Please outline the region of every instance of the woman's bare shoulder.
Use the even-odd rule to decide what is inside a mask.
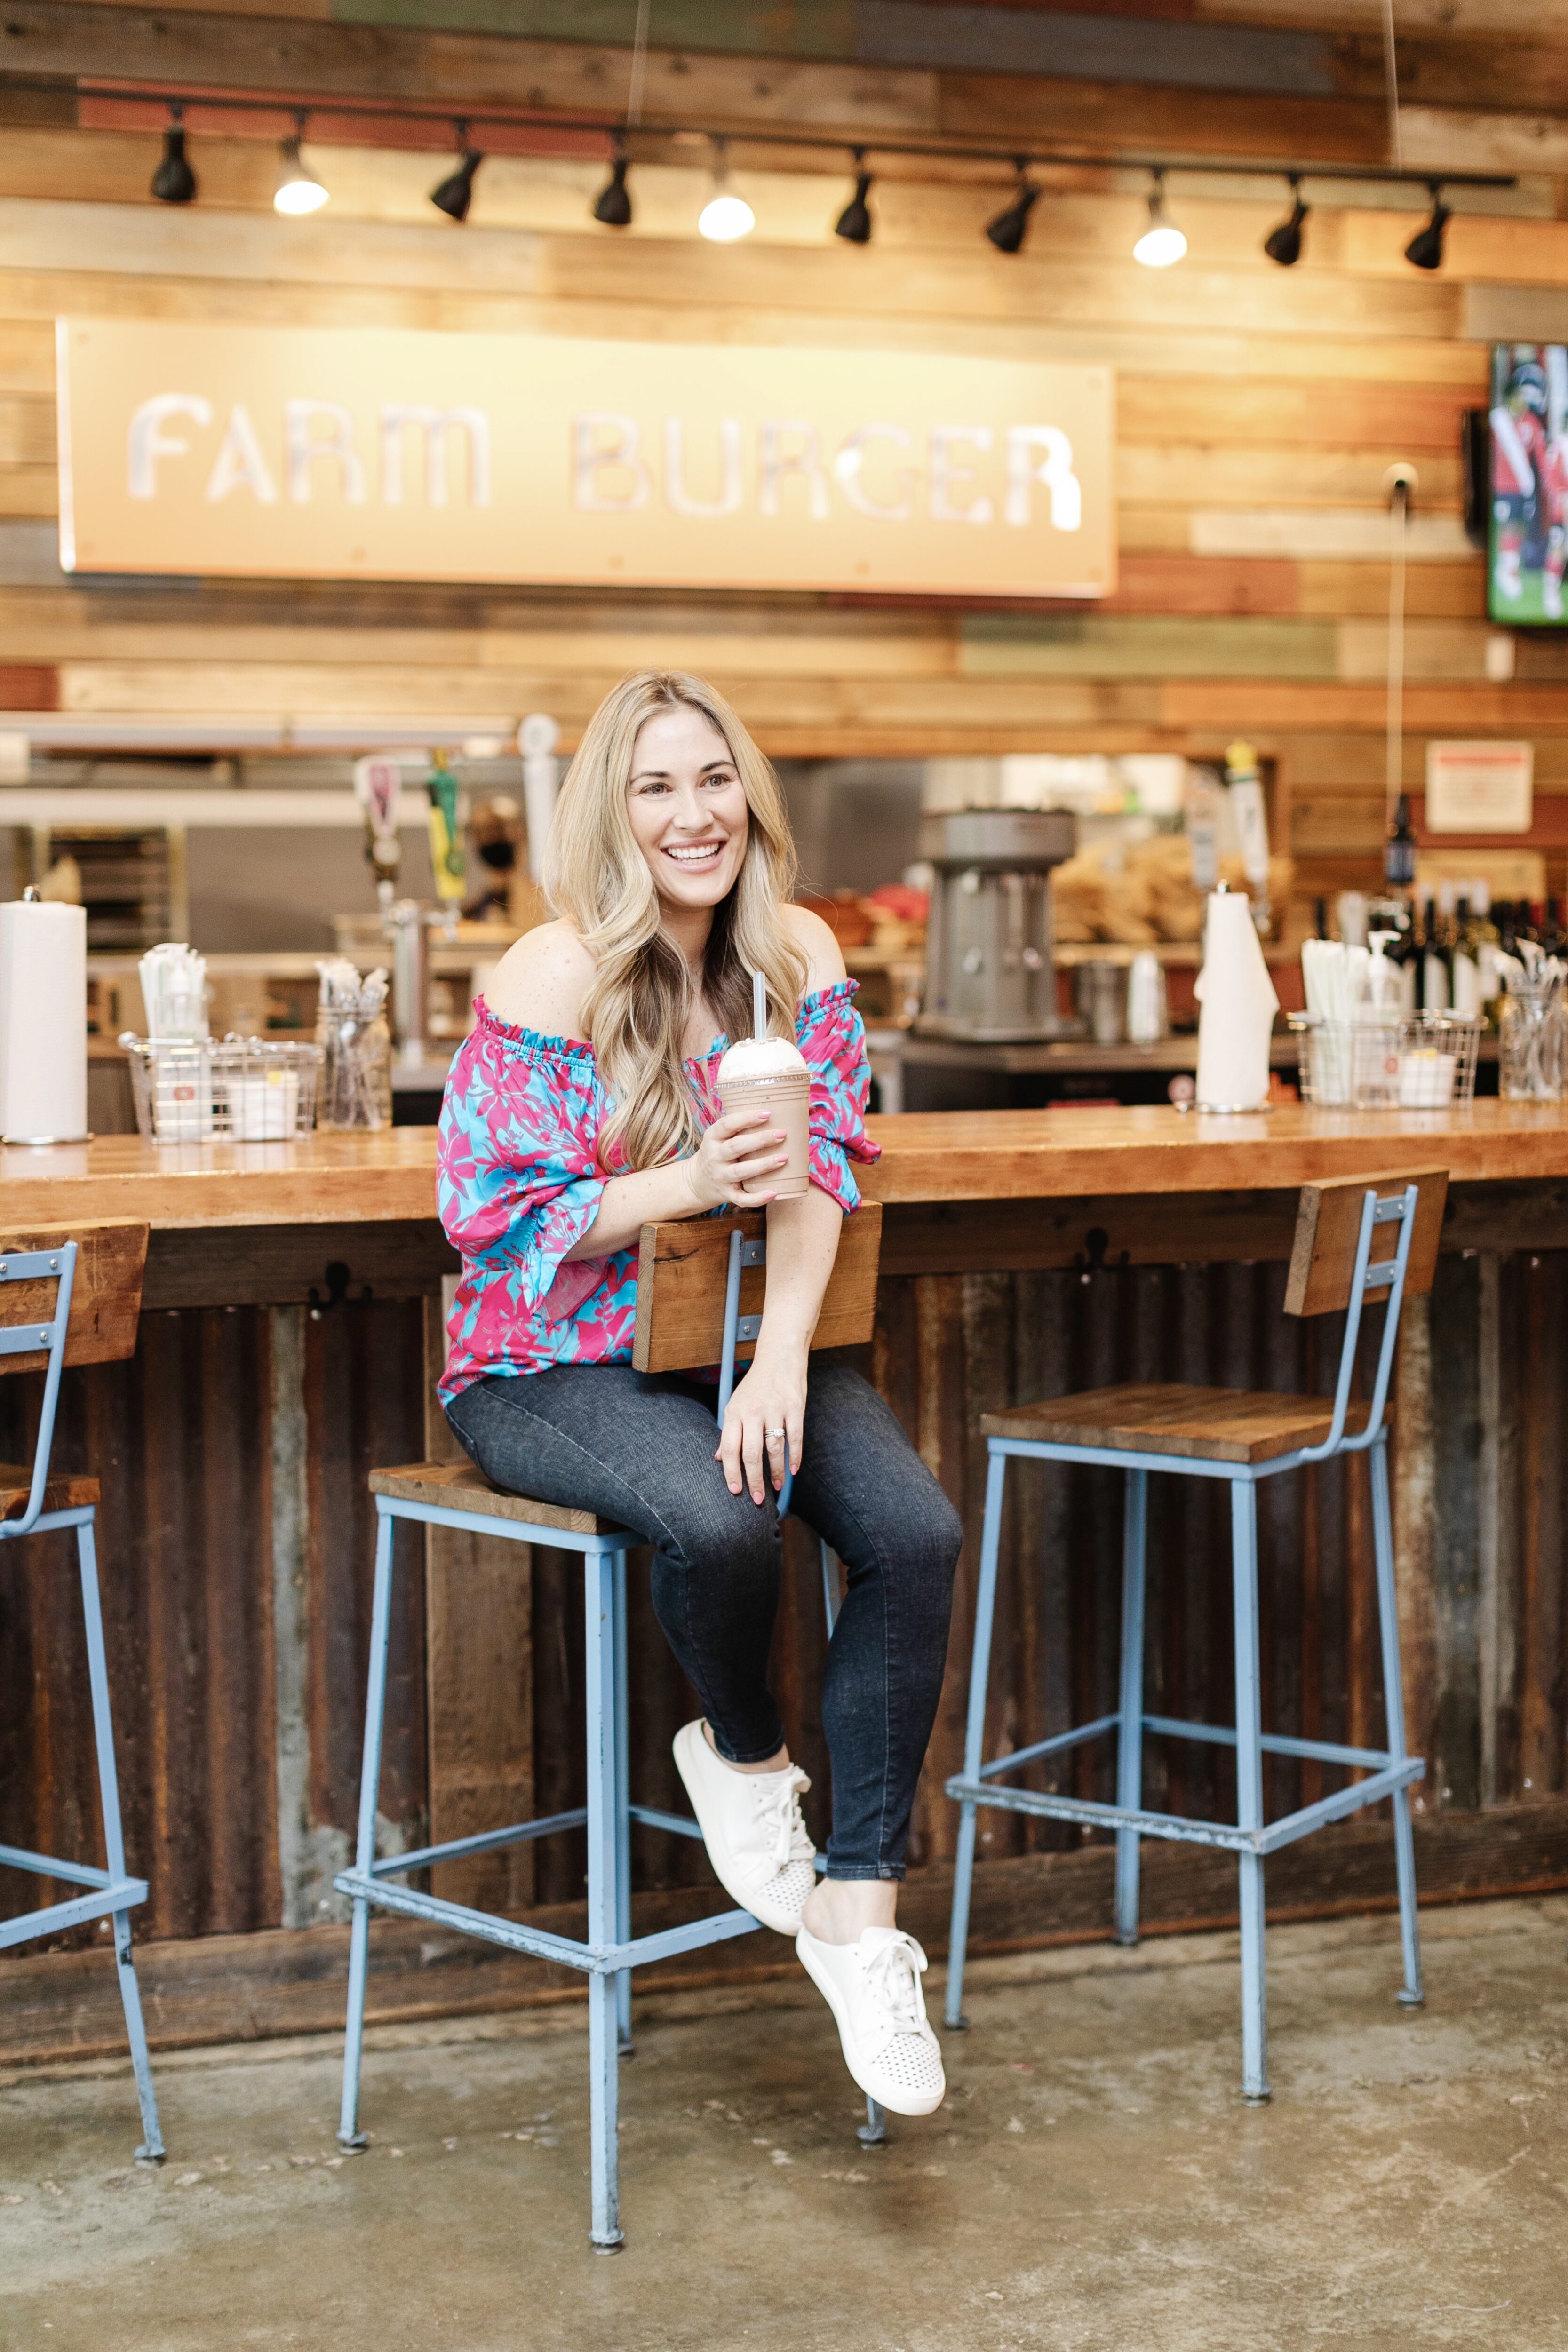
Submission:
[[[824,919],[809,909],[793,903],[781,904],[779,913],[786,932],[807,962],[805,993],[811,993],[842,981],[847,977],[843,957],[837,937]]]
[[[499,1018],[550,1036],[578,1037],[583,1001],[595,972],[594,960],[572,925],[558,919],[529,930],[514,942],[493,971],[485,991],[486,1003]]]

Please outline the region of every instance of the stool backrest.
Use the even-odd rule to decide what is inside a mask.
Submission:
[[[1346,1319],[1331,1426],[1328,1437],[1304,1457],[1317,1460],[1341,1450],[1360,1450],[1374,1442],[1383,1424],[1401,1308],[1406,1290],[1423,1294],[1432,1287],[1448,1181],[1447,1171],[1427,1170],[1413,1173],[1339,1180],[1303,1187],[1285,1299],[1285,1312],[1305,1317],[1343,1310]],[[1369,1295],[1384,1293],[1386,1312],[1373,1395],[1363,1429],[1347,1439],[1345,1429],[1363,1304]]]
[[[46,1379],[26,1509],[0,1526],[0,1535],[9,1538],[28,1532],[40,1515],[47,1485],[62,1369],[71,1365],[121,1360],[134,1351],[149,1235],[146,1223],[117,1222],[85,1227],[33,1229],[0,1241],[0,1374],[43,1370]]]
[[[732,1261],[738,1261],[736,1353],[749,1356],[753,1350],[765,1288],[765,1215],[761,1212],[647,1224],[642,1227],[633,1362],[640,1371],[658,1372],[692,1370],[719,1364],[723,1355]],[[811,1345],[815,1349],[862,1344],[872,1337],[881,1230],[881,1203],[866,1201],[844,1221],[837,1254]]]
[[[1447,1171],[1427,1170],[1414,1173],[1381,1174],[1309,1184],[1301,1192],[1285,1302],[1285,1312],[1304,1317],[1345,1310],[1351,1303],[1358,1244],[1366,1192],[1371,1188],[1384,1200],[1402,1195],[1409,1184],[1417,1187],[1417,1202],[1404,1283],[1405,1293],[1416,1296],[1430,1291],[1436,1266],[1448,1179]],[[1391,1219],[1374,1229],[1369,1262],[1374,1265],[1394,1258],[1401,1235],[1400,1223]]]

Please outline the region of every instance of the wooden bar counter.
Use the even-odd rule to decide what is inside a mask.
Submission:
[[[1461,1111],[1362,1115],[1297,1108],[1223,1119],[1159,1108],[904,1116],[869,1122],[883,1154],[864,1186],[887,1205],[878,1335],[864,1361],[969,1526],[946,1688],[918,1808],[906,1915],[929,1945],[942,1946],[954,1816],[941,1786],[959,1759],[984,1454],[974,1430],[991,1406],[1127,1377],[1314,1389],[1337,1360],[1338,1332],[1280,1316],[1296,1190],[1310,1177],[1447,1168],[1452,1189],[1436,1291],[1405,1309],[1394,1420],[1396,1540],[1411,1740],[1430,1761],[1418,1828],[1426,1897],[1568,1884],[1564,1601],[1568,1559],[1568,1108],[1490,1102]],[[371,1465],[451,1449],[430,1389],[442,1350],[441,1285],[457,1263],[434,1217],[434,1131],[401,1129],[276,1145],[154,1147],[129,1138],[0,1155],[3,1232],[130,1217],[153,1226],[141,1343],[133,1361],[68,1375],[58,1458],[103,1480],[100,1539],[129,1852],[151,1883],[142,1975],[153,2036],[164,2042],[329,2027],[342,2015],[343,1908],[331,1888],[353,1824],[373,1536],[364,1477]],[[581,1590],[569,1558],[437,1535],[400,1577],[382,1808],[386,1848],[484,1829],[578,1801]],[[1012,1487],[990,1745],[1026,1745],[1114,1705],[1120,1497],[1110,1474],[1032,1467]],[[1381,1737],[1365,1472],[1341,1461],[1270,1488],[1263,1505],[1265,1715],[1278,1730],[1370,1745]],[[91,1853],[97,1837],[72,1581],[57,1538],[0,1552],[0,1840]],[[1224,1499],[1158,1480],[1152,1495],[1150,1694],[1153,1711],[1224,1720],[1231,1664]],[[1059,1825],[997,1816],[975,1885],[979,1948],[1109,1932],[1109,1849]],[[576,1989],[533,1965],[385,1924],[373,1941],[372,2014],[390,2019],[566,1997]],[[0,1964],[0,2057],[120,2047],[109,1961],[80,1936]],[[1297,1913],[1384,1904],[1393,1894],[1388,1836],[1370,1819],[1291,1849],[1270,1866],[1270,1906]],[[792,1525],[773,1673],[794,1746],[826,1796],[816,1700],[823,1640],[813,1546]],[[691,1706],[634,1576],[633,1776],[647,1802],[677,1801],[668,1738]],[[570,1837],[448,1866],[440,1892],[563,1920],[581,1890],[582,1858]],[[1152,1928],[1233,1917],[1234,1874],[1223,1857],[1175,1846],[1148,1852],[1146,1916]],[[1149,1801],[1180,1811],[1231,1804],[1224,1752],[1150,1743]],[[650,1841],[637,1859],[649,1923],[709,1901],[700,1853]],[[1321,1767],[1270,1760],[1271,1812],[1317,1795]],[[1108,1796],[1109,1749],[1062,1759],[1058,1784]],[[793,1965],[763,1937],[723,1950],[726,1974]],[[10,1459],[25,1454],[29,1398],[0,1398]]]
[[[1156,1107],[916,1114],[868,1120],[883,1157],[864,1181],[868,1193],[890,1204],[1291,1188],[1315,1179],[1410,1163],[1411,1151],[1447,1167],[1454,1182],[1568,1179],[1568,1105],[1519,1105],[1493,1099],[1447,1111],[1356,1113],[1286,1105],[1257,1116],[1208,1116]],[[10,1222],[59,1217],[136,1217],[165,1231],[241,1224],[406,1222],[434,1215],[435,1129],[396,1127],[375,1134],[322,1133],[289,1144],[153,1145],[137,1137],[106,1137],[75,1147],[0,1149],[0,1208]]]

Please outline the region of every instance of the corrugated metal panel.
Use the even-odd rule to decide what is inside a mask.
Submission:
[[[128,1855],[151,1886],[139,1933],[163,1937],[239,1931],[280,1921],[275,1734],[277,1686],[272,1602],[270,1309],[216,1309],[144,1314],[134,1359],[66,1376],[56,1461],[100,1476],[99,1554]],[[353,1832],[363,1714],[373,1531],[364,1477],[374,1461],[418,1455],[423,1423],[418,1301],[343,1305],[308,1325],[307,1398],[310,1589],[305,1618],[311,1716],[311,1804],[316,1823]],[[28,1847],[102,1859],[73,1547],[66,1538],[41,1536],[0,1549],[0,1835]],[[412,1835],[424,1817],[423,1594],[417,1559],[403,1582],[394,1657],[397,1708],[389,1734],[384,1810]],[[37,1382],[0,1383],[0,1445],[9,1459],[26,1458],[36,1421]],[[36,1885],[7,1878],[9,1908],[31,1906]]]
[[[425,1451],[424,1309],[418,1300],[146,1314],[135,1360],[68,1377],[60,1459],[102,1478],[101,1560],[129,1850],[153,1888],[143,1933],[164,1937],[248,1929],[315,1916],[355,1815],[374,1533],[365,1472]],[[1545,1795],[1564,1787],[1564,1420],[1568,1411],[1568,1253],[1444,1258],[1433,1300],[1412,1307],[1404,1347],[1396,1480],[1410,1733],[1434,1761],[1426,1801],[1458,1806]],[[877,1340],[862,1360],[964,1515],[968,1529],[946,1685],[916,1815],[914,1864],[951,1853],[956,1819],[941,1789],[960,1759],[984,1465],[977,1417],[989,1405],[1138,1376],[1321,1390],[1337,1362],[1338,1325],[1287,1322],[1280,1265],[903,1276],[883,1281]],[[989,1742],[1025,1745],[1114,1703],[1121,1502],[1112,1475],[1027,1467],[1011,1477]],[[1274,1728],[1375,1741],[1382,1723],[1364,1470],[1333,1465],[1264,1488],[1261,1515],[1265,1708]],[[73,1561],[58,1538],[0,1548],[0,1837],[95,1855],[99,1836]],[[1231,1675],[1228,1530],[1223,1493],[1172,1479],[1152,1489],[1148,1690],[1157,1711],[1227,1721]],[[574,1554],[534,1555],[529,1636],[535,1802],[542,1812],[569,1805],[582,1790],[581,1568]],[[395,1615],[383,1813],[395,1840],[420,1837],[428,1809],[423,1570],[408,1537]],[[824,1639],[816,1544],[791,1527],[773,1674],[792,1742],[816,1785],[808,1809],[825,1822],[828,1783],[818,1704]],[[631,1570],[633,1758],[637,1792],[657,1804],[678,1800],[668,1738],[694,1705],[652,1620],[645,1560]],[[1148,1793],[1175,1809],[1227,1809],[1232,1776],[1222,1751],[1151,1744]],[[556,1840],[537,1851],[535,1899],[547,1904],[581,1894],[582,1841]],[[705,1881],[696,1846],[638,1833],[641,1884]],[[988,1822],[991,1854],[1063,1845],[1078,1832],[1000,1814]],[[0,1452],[24,1459],[35,1383],[0,1381]],[[1056,1770],[1082,1793],[1110,1794],[1110,1749],[1079,1751]],[[1271,1811],[1316,1794],[1321,1773],[1279,1760],[1268,1767]],[[9,1878],[0,1896],[19,1908],[34,1889]]]

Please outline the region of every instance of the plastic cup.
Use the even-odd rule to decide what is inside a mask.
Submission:
[[[758,1195],[767,1192],[782,1199],[804,1194],[809,1188],[808,1160],[810,1076],[805,1064],[798,1069],[770,1076],[739,1077],[726,1081],[721,1069],[717,1087],[723,1114],[761,1109],[766,1114],[767,1129],[758,1129],[759,1135],[773,1129],[784,1130],[787,1157],[784,1168],[754,1181]]]

